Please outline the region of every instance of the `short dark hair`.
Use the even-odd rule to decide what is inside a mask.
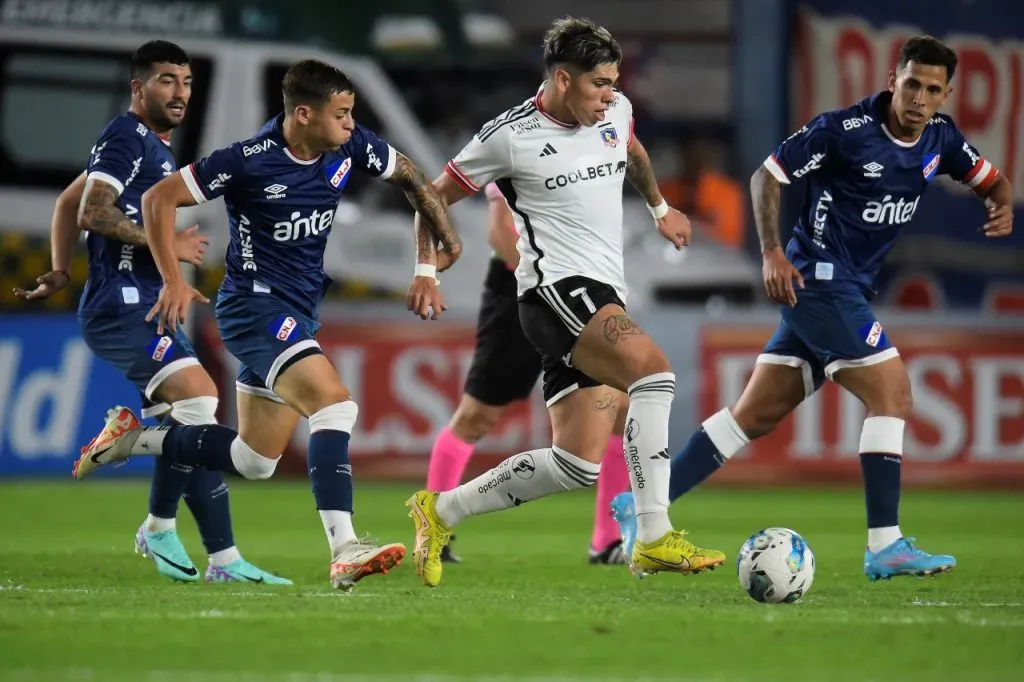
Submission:
[[[282,81],[282,92],[285,109],[289,111],[302,104],[315,107],[327,102],[332,95],[347,92],[354,92],[353,84],[342,71],[331,65],[318,60],[309,59],[298,62],[289,68]]]
[[[927,35],[920,35],[909,39],[901,48],[899,62],[896,69],[901,70],[911,61],[920,64],[932,66],[942,66],[946,68],[947,76],[947,81],[952,80],[959,60],[955,51],[934,37]]]
[[[149,75],[154,64],[167,63],[183,66],[190,64],[190,60],[186,52],[178,45],[168,41],[160,40],[153,40],[142,45],[132,54],[130,62],[131,70],[131,78],[145,80]]]
[[[610,63],[618,64],[622,58],[622,50],[608,30],[587,19],[577,18],[568,16],[556,20],[544,35],[543,43],[545,67],[549,72],[558,66],[569,66],[581,72],[591,71],[599,65]]]

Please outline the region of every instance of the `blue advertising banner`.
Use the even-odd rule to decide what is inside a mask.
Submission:
[[[75,316],[0,316],[0,476],[21,475],[69,476],[80,449],[101,429],[107,408],[120,404],[139,410],[140,394],[114,367],[94,357],[80,336]],[[113,476],[148,474],[154,465],[146,457],[130,461],[124,466],[101,471],[97,475]]]
[[[807,0],[797,5],[790,89],[790,129],[795,130],[822,111],[850,106],[861,98],[886,88],[888,75],[898,61],[900,46],[911,36],[925,32],[943,40],[957,51],[959,60],[952,91],[943,110],[952,116],[969,141],[1012,182],[1017,206],[1014,234],[1005,239],[990,240],[976,230],[986,220],[983,208],[964,188],[944,179],[922,197],[916,215],[890,259],[888,277],[898,279],[910,272],[933,276],[947,305],[986,309],[995,294],[1009,290],[1024,291],[1024,21],[1024,4],[985,0],[893,0],[886,2],[864,2],[860,0]]]

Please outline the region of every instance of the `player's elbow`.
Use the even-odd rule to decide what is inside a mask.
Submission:
[[[141,199],[141,209],[143,216],[143,223],[146,227],[157,224],[152,218],[168,211],[168,206],[170,211],[174,210],[170,195],[164,180],[151,187],[144,192]]]

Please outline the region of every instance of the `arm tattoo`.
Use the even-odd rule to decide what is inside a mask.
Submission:
[[[402,187],[410,203],[420,215],[423,227],[455,258],[462,253],[462,240],[449,222],[446,201],[434,191],[432,185],[419,168],[406,157],[399,153],[396,160],[396,167],[387,181]],[[417,236],[418,248],[423,237]]]
[[[626,313],[611,315],[602,320],[602,335],[611,345],[615,345],[631,336],[644,335],[643,330],[637,326]]]
[[[118,195],[112,186],[102,181],[91,180],[87,182],[79,214],[79,226],[83,229],[100,234],[110,239],[136,246],[147,247],[144,229],[130,220],[115,204]]]
[[[777,179],[762,166],[753,175],[751,181],[751,193],[753,204],[756,227],[760,240],[762,253],[766,253],[781,246],[781,241],[779,227],[779,216],[781,187]]]
[[[618,411],[618,404],[614,397],[613,393],[609,392],[604,394],[601,398],[592,404],[593,409],[598,412],[604,412],[610,421],[614,423],[616,419]]]
[[[414,220],[413,230],[415,243],[416,243],[417,263],[430,263],[435,261],[437,253],[436,239],[432,231],[426,228],[421,217],[417,214]]]
[[[645,199],[649,206],[655,206],[661,203],[662,198],[649,157],[645,148],[635,139],[633,144],[628,148],[627,153],[626,178]]]

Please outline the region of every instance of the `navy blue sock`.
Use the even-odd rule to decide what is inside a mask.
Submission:
[[[880,528],[897,526],[898,522],[901,481],[901,456],[885,453],[860,453],[860,460],[864,486],[868,528]]]
[[[191,466],[201,466],[211,470],[225,472],[240,475],[232,462],[230,447],[237,435],[236,431],[225,426],[214,424],[201,425],[175,426],[170,428],[164,438],[162,446],[162,458],[174,462]]]
[[[310,435],[308,450],[308,465],[313,494],[318,510],[328,510],[353,511],[353,496],[352,471],[348,451],[350,433],[334,430],[319,430]]]
[[[227,549],[235,545],[232,528],[228,488],[221,473],[197,466],[188,477],[188,482],[184,495],[185,502],[195,519],[205,548],[209,554]]]
[[[149,502],[149,513],[155,517],[165,519],[174,519],[176,515],[179,501],[184,493],[193,467],[161,457],[156,457],[154,463]],[[168,416],[161,423],[165,425],[173,425],[177,423]]]
[[[701,483],[726,462],[702,427],[694,433],[683,450],[672,459],[669,496],[670,501],[674,501]]]

